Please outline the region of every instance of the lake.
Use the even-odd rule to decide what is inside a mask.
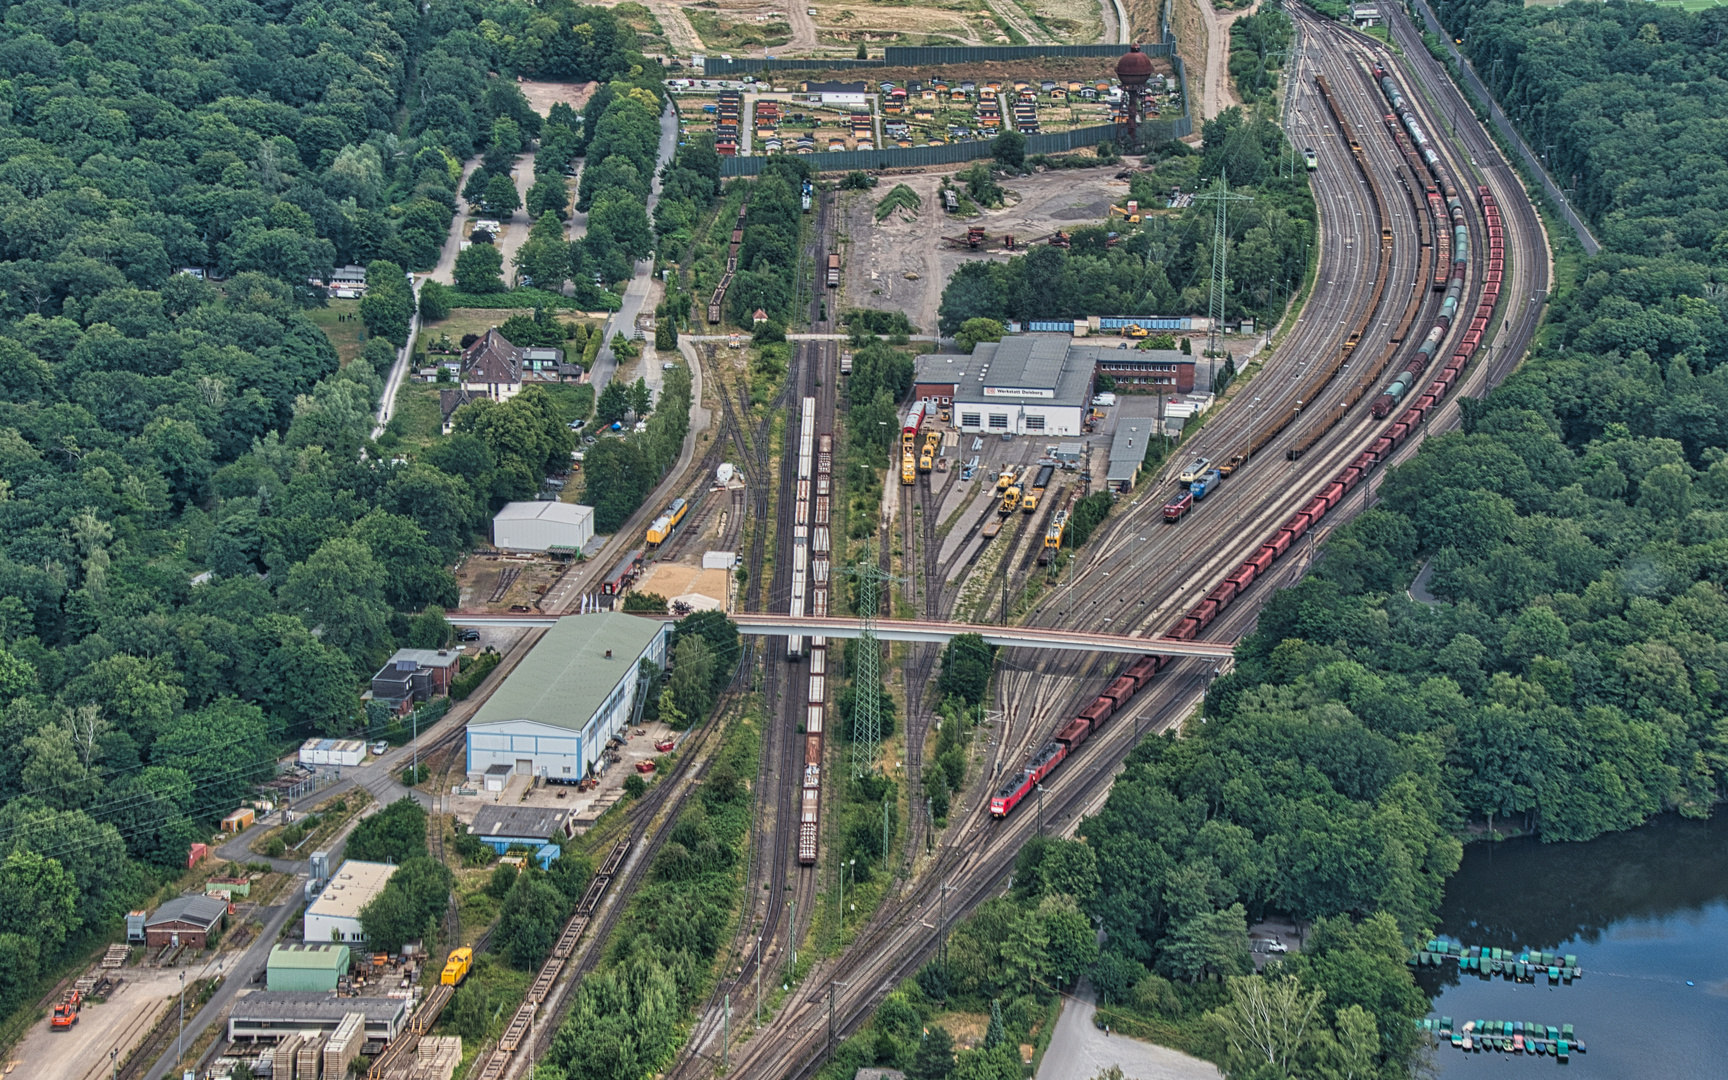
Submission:
[[[1573,1024],[1589,1050],[1562,1065],[1550,1056],[1463,1052],[1446,1043],[1434,1052],[1433,1065],[1449,1077],[1561,1069],[1572,1075],[1610,1080],[1621,1078],[1728,1076],[1728,812],[1706,823],[1667,817],[1632,831],[1577,844],[1544,844],[1528,839],[1470,844],[1447,891],[1438,932],[1465,944],[1576,954],[1584,976],[1570,985],[1522,984],[1460,972],[1457,964],[1417,969],[1417,982],[1434,1000],[1434,1016],[1449,1015],[1458,1026],[1468,1019],[1500,1019]]]

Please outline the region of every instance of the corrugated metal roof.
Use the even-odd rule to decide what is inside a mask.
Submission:
[[[494,517],[495,521],[546,519],[573,525],[592,520],[594,510],[590,506],[552,501],[508,502]]]
[[[618,611],[562,617],[494,692],[469,722],[470,727],[512,720],[525,720],[573,730],[583,728],[621,680],[634,671],[637,660],[667,624]]]
[[[165,902],[146,921],[145,926],[149,927],[174,922],[185,922],[208,927],[215,925],[227,912],[227,902],[216,898],[204,896],[180,896]]]
[[[326,944],[322,945],[274,945],[270,951],[267,967],[274,969],[293,969],[345,971],[349,965],[349,948],[345,945]]]

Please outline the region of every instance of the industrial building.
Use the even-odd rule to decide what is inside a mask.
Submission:
[[[560,839],[573,837],[576,833],[567,813],[558,809],[528,806],[507,806],[494,804],[481,806],[469,827],[469,832],[502,856],[514,846],[531,850],[544,869],[561,854]]]
[[[560,618],[466,725],[467,773],[484,774],[493,766],[507,765],[514,774],[539,776],[552,783],[575,783],[602,764],[607,742],[634,719],[643,688],[638,666],[645,659],[657,668],[664,668],[671,623],[611,611]]]
[[[404,648],[397,650],[388,662],[371,678],[370,691],[372,699],[389,706],[401,706],[410,703],[419,703],[446,694],[457,673],[462,652],[458,649],[441,650]]]
[[[1120,348],[1116,349],[1100,348],[1098,354],[1097,374],[1109,376],[1115,383],[1118,391],[1127,394],[1138,392],[1171,392],[1185,394],[1195,389],[1196,369],[1194,357],[1176,350]]]
[[[225,900],[208,896],[180,896],[166,902],[144,921],[144,938],[148,948],[162,948],[177,944],[182,947],[201,949],[208,947],[225,929],[229,906]]]
[[[411,1004],[409,998],[367,997],[337,997],[326,993],[265,991],[237,996],[229,1014],[228,1039],[277,1040],[303,1032],[336,1033],[349,1014],[360,1013],[366,1040],[387,1042],[397,1037],[407,1025]]]
[[[499,550],[536,553],[552,551],[573,554],[581,550],[594,536],[594,512],[592,507],[555,501],[509,502],[493,517],[493,543]]]
[[[1101,347],[1076,344],[1071,337],[1051,334],[1027,334],[1010,337],[999,343],[978,343],[971,355],[927,354],[916,358],[913,397],[941,409],[951,409],[952,422],[967,433],[1049,436],[1075,436],[1081,434]]]
[[[359,920],[360,910],[381,892],[397,868],[394,864],[349,860],[342,863],[304,913],[303,940],[308,943],[364,942],[366,937]]]
[[[1148,444],[1160,438],[1158,427],[1159,400],[1156,395],[1118,398],[1116,425],[1112,438],[1106,482],[1111,490],[1125,492],[1132,490],[1145,460]]]
[[[330,992],[336,989],[341,978],[350,967],[350,950],[346,944],[310,944],[305,945],[276,945],[271,948],[266,966],[266,988],[271,991],[296,992]]]

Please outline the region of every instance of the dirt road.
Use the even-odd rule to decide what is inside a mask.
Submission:
[[[1236,20],[1252,14],[1257,10],[1259,0],[1239,11],[1217,11],[1208,0],[1192,0],[1198,8],[1206,34],[1206,61],[1201,119],[1209,119],[1230,106],[1240,103],[1231,86],[1228,74],[1229,28]]]

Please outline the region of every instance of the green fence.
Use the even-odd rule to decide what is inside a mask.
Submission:
[[[886,48],[882,59],[764,58],[706,59],[703,71],[706,78],[724,78],[761,72],[847,70],[893,67],[935,67],[947,64],[1008,61],[1049,57],[1116,57],[1128,51],[1127,46],[1117,44],[1053,45],[1015,46],[891,46]],[[1174,43],[1145,43],[1140,47],[1148,56],[1174,56]]]

